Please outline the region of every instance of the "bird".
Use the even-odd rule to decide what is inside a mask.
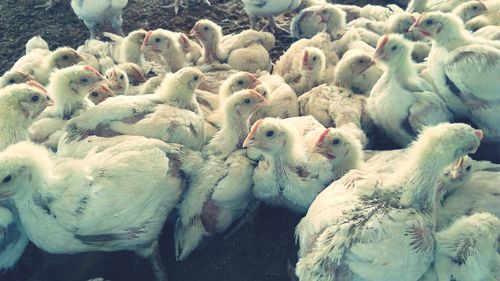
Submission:
[[[223,123],[220,130],[203,150],[207,158],[198,172],[179,206],[179,217],[176,222],[175,233],[176,259],[180,261],[185,260],[198,245],[204,237],[223,233],[237,220],[243,215],[252,198],[251,193],[252,183],[253,165],[242,148],[242,143],[249,131],[249,120],[251,115],[267,103],[266,99],[253,90],[246,89],[236,92],[223,103],[224,112]]]
[[[255,123],[258,120],[267,117],[273,117],[285,119],[287,118],[299,116],[298,100],[295,91],[285,82],[283,78],[277,75],[272,75],[269,73],[265,73],[258,78],[263,83],[257,86],[253,89],[269,100],[269,104],[266,105],[258,111],[254,113],[251,119],[251,124]]]
[[[159,139],[171,143],[178,143],[193,149],[200,149],[205,142],[205,132],[203,115],[195,96],[195,91],[203,79],[203,75],[197,68],[187,67],[165,77],[160,87],[152,95],[132,96],[119,96],[111,98],[88,110],[76,117],[69,120],[65,127],[65,131],[68,132],[67,136],[62,142],[67,144],[72,141],[81,140],[91,135],[106,137],[121,135],[133,135]]]
[[[108,0],[104,1],[94,0],[71,0],[71,7],[78,18],[84,22],[90,33],[90,39],[96,39],[96,26],[101,23],[109,19],[115,31],[118,35],[123,36],[122,25],[123,20],[122,15],[123,10],[127,4],[129,0]],[[53,6],[54,0],[48,0],[46,4],[37,6],[38,7],[44,7],[49,10]]]
[[[369,133],[373,130],[373,125],[371,120],[367,114],[365,109],[366,105],[366,98],[361,95],[354,94],[348,89],[331,85],[323,84],[300,96],[298,100],[299,104],[300,115],[304,116],[311,115],[325,127],[340,127],[345,125],[352,124],[366,132]],[[360,139],[364,147],[367,141]]]
[[[268,21],[267,25],[263,29],[269,27],[270,30],[274,32],[280,31],[289,34],[289,31],[278,25],[275,21],[274,16],[284,13],[288,11],[297,9],[301,3],[301,0],[240,0],[243,2],[245,11],[248,15],[250,20],[250,29],[257,29],[257,17],[266,17]]]
[[[2,110],[0,114],[0,125],[1,129],[0,138],[0,150],[4,149],[10,145],[19,142],[28,140],[28,130],[31,125],[46,108],[52,104],[52,101],[44,87],[32,80],[25,83],[11,85],[0,89],[0,102]]]
[[[28,140],[28,128],[45,108],[52,103],[44,88],[35,81],[32,80],[25,83],[15,84],[6,87],[0,90],[0,106],[2,110],[0,114],[0,151],[16,143]],[[0,203],[0,271],[5,271],[15,266],[17,262],[21,257],[28,243],[28,239],[19,220],[17,212],[10,200],[2,200]]]
[[[291,33],[293,37],[298,39],[303,38],[310,38],[320,32],[326,32],[333,38],[337,39],[346,28],[346,15],[343,10],[332,4],[324,4],[309,7],[305,9],[301,10],[301,12],[292,19],[291,26]]]
[[[416,136],[423,127],[452,121],[452,115],[448,110],[445,103],[434,93],[431,85],[418,75],[415,64],[411,59],[411,47],[407,40],[398,34],[391,34],[381,38],[374,55],[375,60],[383,67],[384,73],[373,87],[367,101],[367,112],[377,127],[385,131],[392,140],[403,147],[407,146]]]
[[[129,79],[127,73],[123,70],[117,67],[113,67],[106,70],[105,76],[108,81],[108,86],[110,90],[114,93],[118,95],[132,95],[137,94],[139,89],[130,85]]]
[[[149,259],[156,280],[161,281],[167,280],[166,271],[161,262],[158,247],[158,238],[168,215],[175,207],[182,193],[182,165],[172,165],[172,161],[179,161],[170,156],[168,144],[167,152],[155,146],[147,145],[139,145],[135,142],[124,142],[99,152],[89,154],[83,159],[53,159],[47,149],[41,146],[27,142],[22,142],[10,146],[0,154],[1,162],[1,198],[12,199],[19,214],[21,222],[30,240],[40,248],[50,253],[71,254],[92,251],[115,251],[126,250],[133,251],[140,256]]]
[[[284,207],[296,213],[301,214],[305,213],[307,209],[318,193],[330,183],[334,175],[330,164],[326,164],[333,158],[323,157],[316,157],[314,161],[309,161],[310,155],[314,151],[314,147],[325,128],[311,116],[280,119],[268,117],[255,122],[244,142],[242,147],[247,148],[247,155],[258,162],[253,175],[253,193],[256,199],[272,206]],[[319,174],[325,169],[330,170],[330,177],[320,177]],[[311,134],[315,134],[319,138],[307,137]],[[320,159],[324,162],[319,163]],[[253,152],[248,149],[253,149]]]
[[[47,91],[54,101],[54,105],[45,109],[38,119],[30,128],[30,139],[38,143],[42,143],[48,147],[53,149],[57,148],[57,145],[64,126],[67,121],[95,105],[87,98],[88,94],[102,85],[107,80],[98,71],[89,66],[77,65],[55,71],[51,76],[50,82],[47,88]]]
[[[213,21],[207,19],[203,19],[196,22],[190,32],[191,35],[196,37],[200,42],[204,50],[204,54],[201,59],[202,63],[209,64],[216,62],[223,63],[232,59],[237,60],[239,56],[231,54],[239,49],[246,48],[254,44],[261,45],[266,51],[266,53],[274,47],[275,43],[275,37],[271,33],[252,30],[245,30],[236,34],[231,34],[224,36],[221,27]],[[269,59],[264,58],[263,62],[260,57],[255,58],[249,57],[249,63],[253,63],[260,65],[261,63],[267,63]]]
[[[447,228],[436,233],[436,253],[434,265],[424,277],[421,281],[448,280],[473,280],[484,281],[497,279],[500,268],[500,255],[497,251],[499,246],[498,237],[500,234],[500,219],[496,216],[492,214],[484,212],[458,218],[452,225]]]
[[[116,96],[114,92],[106,86],[102,84],[102,86],[89,93],[87,97],[92,103],[96,105],[111,97],[112,97]]]
[[[186,57],[183,52],[176,34],[170,31],[163,29],[157,29],[153,31],[148,31],[145,37],[142,45],[141,50],[146,53],[153,53],[160,56],[162,60],[162,64],[165,66],[167,71],[174,72],[186,66],[187,66]]]
[[[354,134],[352,130],[347,129],[347,126],[341,126],[337,128],[326,128],[318,137],[315,133],[310,135],[316,136],[316,141],[313,147],[310,161],[312,165],[317,164],[321,165],[323,161],[317,161],[317,157],[323,157],[330,160],[329,170],[323,171],[323,177],[328,176],[322,180],[326,183],[331,182],[339,179],[351,169],[358,169],[362,164],[362,160],[363,154],[362,145],[359,138]],[[321,172],[321,167],[319,166],[316,168]]]
[[[20,84],[30,80],[34,80],[34,76],[33,78],[32,76],[19,71],[10,70],[6,72],[0,77],[0,89],[13,84]]]
[[[320,84],[333,79],[334,68],[339,59],[334,49],[335,45],[331,41],[331,36],[326,33],[322,32],[309,39],[301,39],[293,43],[283,55],[279,58],[274,67],[272,73],[282,76],[287,83],[297,83],[297,87],[292,86],[299,97],[303,92],[311,89],[305,86],[311,87],[313,85],[305,85],[305,83],[300,83],[303,71],[307,71],[302,68],[306,58],[309,66],[317,66],[315,74],[322,68],[323,63],[325,66],[322,76],[313,78],[319,80]],[[323,57],[320,52],[315,49],[314,48],[316,56],[311,55],[308,52],[305,58],[305,49],[309,47],[315,47],[323,52]],[[314,57],[316,57],[316,61],[309,63]],[[322,63],[321,60],[324,57],[325,59]],[[311,81],[301,80],[310,83]],[[325,81],[321,82],[323,78]]]
[[[439,12],[430,12],[420,16],[412,28],[429,37],[434,42],[428,59],[428,71],[433,78],[439,95],[446,103],[456,118],[469,119],[485,132],[485,141],[494,142],[500,140],[500,128],[496,121],[498,105],[497,91],[500,86],[500,82],[495,79],[500,70],[500,43],[493,40],[483,40],[473,36],[465,30],[463,23],[456,15]]]
[[[343,54],[335,69],[333,84],[337,86],[346,88],[352,91],[353,93],[368,96],[371,90],[382,74],[382,71],[371,58],[372,55],[358,49],[352,49]]]
[[[487,14],[488,10],[485,4],[480,1],[474,1],[476,0],[472,1],[465,2],[459,5],[454,9],[453,9],[452,13],[458,16],[465,23],[473,18],[483,14]]]
[[[106,32],[103,33],[103,36],[107,37],[113,41],[115,46],[113,52],[113,57],[118,63],[122,63],[131,62],[143,67],[145,63],[143,53],[140,46],[142,46],[147,33],[148,32],[142,29],[138,29],[133,31],[129,33],[124,37],[114,34]]]
[[[45,49],[36,49],[22,57],[18,59],[12,68],[12,70],[21,72],[33,76],[36,81],[44,85],[48,84],[51,73],[55,70],[75,65],[82,61],[83,57],[77,53],[74,49],[67,47],[62,47],[52,51]]]
[[[424,129],[410,148],[410,161],[396,168],[393,173],[383,174],[358,170],[352,170],[339,180],[334,182],[318,195],[296,229],[296,238],[300,247],[296,273],[301,281],[344,280],[418,280],[430,267],[434,258],[435,194],[436,183],[447,166],[469,153],[474,153],[479,146],[483,133],[468,125],[459,123],[451,124],[445,123]],[[384,270],[380,270],[380,264],[384,264]]]

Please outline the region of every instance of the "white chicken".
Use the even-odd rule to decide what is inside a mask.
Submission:
[[[162,64],[166,67],[166,71],[175,72],[183,67],[187,66],[186,57],[182,50],[180,43],[176,34],[170,31],[162,29],[157,29],[153,31],[148,31],[144,39],[141,49],[143,51],[146,53],[152,53],[160,56],[162,60]]]
[[[54,100],[54,106],[49,107],[41,114],[39,118],[30,128],[30,139],[38,143],[41,143],[50,148],[55,149],[62,133],[62,129],[67,121],[95,105],[87,98],[88,94],[102,85],[107,80],[102,75],[90,66],[82,66],[78,65],[56,71],[52,76],[47,90]]]
[[[336,157],[317,157],[310,161],[310,156],[314,151],[315,144],[323,142],[317,141],[326,129],[311,116],[283,119],[267,118],[255,122],[242,147],[259,151],[247,152],[250,158],[258,161],[258,166],[254,169],[253,182],[253,193],[256,199],[273,206],[284,207],[300,214],[304,213],[319,192],[334,179],[333,170],[329,162]],[[330,176],[318,176],[327,172],[330,171]],[[324,150],[318,149],[317,153],[323,154]],[[318,138],[311,137],[310,133],[314,135]],[[335,154],[335,156],[343,156]]]
[[[375,63],[367,53],[358,49],[351,49],[344,54],[336,66],[333,83],[338,86],[346,88],[350,90],[354,93],[368,96],[372,88],[381,76],[383,72]]]
[[[500,234],[500,219],[496,216],[489,213],[479,213],[458,219],[448,228],[436,233],[436,254],[433,268],[419,281],[458,280],[467,280],[488,281],[497,280],[500,272],[500,255],[497,251],[499,246],[498,237]]]
[[[0,151],[10,145],[22,141],[28,140],[28,128],[36,119],[52,102],[43,87],[34,81],[30,81],[25,84],[10,85],[0,90],[0,116]]]
[[[435,190],[436,183],[447,166],[466,154],[475,152],[479,146],[483,133],[465,124],[441,124],[425,129],[411,148],[411,160],[404,165],[398,167],[394,173],[384,175],[373,172],[365,172],[358,170],[352,170],[341,179],[335,182],[319,194],[297,227],[296,234],[300,247],[296,273],[301,281],[354,280],[362,280],[385,281],[389,280],[416,281],[428,270],[434,258]],[[380,270],[380,264],[384,264],[384,270]]]
[[[332,38],[337,39],[344,31],[346,27],[346,16],[344,11],[332,4],[323,4],[325,5],[313,6],[303,10],[292,20],[291,29],[292,36],[298,39],[303,38],[310,38],[320,32],[327,32]]]
[[[88,110],[79,116],[72,119],[68,122],[65,129],[68,133],[65,143],[94,135],[104,137],[126,134],[127,135],[136,135],[159,139],[168,142],[182,144],[190,148],[199,149],[205,142],[205,135],[204,120],[198,103],[195,97],[195,91],[203,78],[203,74],[196,68],[188,67],[180,70],[173,74],[166,76],[160,87],[153,95],[133,96],[118,96],[107,100]]]
[[[83,57],[70,47],[63,47],[57,49],[52,52],[46,49],[36,49],[17,60],[15,64],[13,65],[12,70],[18,71],[33,76],[35,80],[44,85],[48,83],[52,71],[74,65],[83,60]]]
[[[239,33],[223,36],[222,28],[214,22],[206,19],[203,19],[196,22],[191,31],[191,35],[199,39],[203,47],[204,55],[201,59],[203,63],[210,64],[217,62],[223,63],[233,61],[234,66],[240,66],[241,57],[244,57],[248,64],[262,65],[269,62],[269,54],[266,52],[273,48],[275,44],[275,38],[271,33],[252,30],[245,30]],[[246,48],[251,48],[252,45],[261,45],[265,50],[260,49],[264,56],[255,57],[250,54],[248,56],[240,52],[232,53],[239,49]]]
[[[30,75],[23,73],[24,72],[10,70],[10,71],[5,72],[0,78],[0,89],[13,84],[20,84],[30,80],[34,80],[34,78]]]
[[[107,86],[103,85],[102,86],[89,93],[87,97],[92,103],[96,105],[111,97],[115,97],[116,95]]]
[[[0,172],[2,180],[0,197],[13,199],[19,213],[22,224],[30,240],[42,249],[51,253],[70,254],[91,251],[111,251],[128,250],[135,251],[139,256],[149,259],[156,280],[167,281],[166,272],[161,262],[158,247],[158,236],[169,213],[174,208],[181,196],[182,180],[179,174],[183,166],[173,165],[174,160],[167,157],[165,152],[155,146],[139,145],[135,142],[125,142],[96,153],[91,153],[83,159],[62,159],[54,161],[45,148],[26,142],[22,142],[11,146],[0,154],[1,162]]]
[[[485,4],[480,1],[472,0],[474,1],[471,1],[465,2],[457,6],[452,12],[459,17],[465,23],[473,18],[483,14],[487,14],[488,10]]]
[[[368,133],[371,132],[373,125],[367,114],[365,113],[366,99],[364,96],[354,94],[349,90],[341,87],[324,85],[321,85],[299,97],[299,107],[301,115],[310,115],[314,117],[325,127],[340,127],[351,123]],[[360,139],[364,146],[367,140]]]
[[[71,6],[74,12],[80,20],[82,20],[90,32],[90,39],[96,39],[96,26],[106,20],[110,20],[113,27],[116,33],[123,36],[122,25],[123,20],[122,15],[123,10],[127,4],[129,0],[107,0],[103,1],[97,0],[71,0]],[[36,7],[44,7],[49,10],[53,6],[54,0],[48,0],[46,4]]]
[[[280,31],[289,34],[289,31],[283,28],[276,24],[274,17],[280,14],[284,13],[288,11],[297,9],[301,3],[301,0],[240,0],[244,3],[244,8],[250,19],[250,28],[257,29],[257,17],[265,17],[268,19],[268,23],[263,29],[269,28],[272,32]]]
[[[252,125],[257,120],[267,117],[286,118],[299,116],[298,100],[295,91],[285,82],[283,78],[277,75],[271,75],[267,73],[259,77],[259,79],[262,83],[254,88],[257,92],[269,100],[269,104],[262,108],[254,114],[251,120]]]
[[[115,60],[119,63],[124,63],[129,62],[134,63],[142,67],[144,66],[144,59],[141,47],[143,43],[147,33],[144,29],[138,29],[140,30],[135,30],[129,33],[127,36],[123,37],[113,34],[105,32],[103,34],[104,36],[109,38],[114,41],[115,46],[113,56]]]
[[[0,121],[0,151],[16,143],[28,140],[28,128],[45,108],[51,103],[50,99],[41,85],[34,81],[30,81],[25,84],[17,84],[8,86],[0,90]],[[28,239],[19,221],[19,218],[11,200],[0,201],[0,271],[6,270],[14,266],[21,257],[28,243]]]
[[[331,40],[331,36],[326,33],[320,33],[309,39],[302,39],[293,43],[290,47],[278,60],[273,70],[273,74],[277,74],[283,77],[287,83],[291,84],[298,96],[311,89],[312,87],[332,80],[335,66],[339,60],[334,49],[335,47]],[[314,47],[313,53],[305,52],[307,47]],[[312,79],[305,79],[304,74],[315,74],[308,77]]]
[[[423,78],[419,77],[415,64],[411,60],[411,45],[402,35],[392,34],[381,38],[374,55],[375,59],[383,65],[384,73],[374,86],[367,100],[367,111],[376,125],[387,133],[392,140],[402,146],[407,146],[416,136],[423,127],[451,121],[452,117],[443,101],[432,91],[432,87]]]
[[[176,256],[177,260],[184,260],[197,246],[204,237],[221,233],[227,230],[229,226],[243,215],[251,199],[251,194],[253,167],[252,162],[245,156],[245,151],[241,149],[242,143],[249,131],[249,120],[252,114],[267,103],[266,99],[253,90],[243,90],[235,93],[224,102],[224,120],[221,129],[205,148],[205,153],[208,157],[203,166],[197,173],[195,181],[191,184],[187,193],[179,207],[179,217],[176,224],[175,234]]]
[[[433,40],[433,44],[429,59],[428,67],[429,73],[433,78],[439,94],[453,113],[458,117],[470,118],[476,125],[484,131],[486,141],[493,142],[500,141],[500,127],[498,121],[498,110],[500,105],[498,97],[498,90],[500,86],[500,80],[496,79],[500,70],[500,42],[476,38],[466,31],[460,19],[455,15],[438,12],[423,14],[416,22],[412,28],[421,32]]]

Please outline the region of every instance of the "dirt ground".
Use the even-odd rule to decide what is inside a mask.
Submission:
[[[170,281],[235,281],[283,281],[290,280],[287,270],[287,261],[296,262],[296,250],[293,234],[300,217],[285,210],[263,207],[259,211],[254,223],[243,227],[233,236],[225,240],[221,237],[216,237],[199,250],[192,254],[186,261],[179,263],[175,261],[174,257],[172,224],[167,224],[162,235],[160,244],[162,257],[169,273]],[[51,49],[62,46],[76,47],[84,43],[89,35],[85,25],[75,17],[69,5],[69,0],[60,3],[47,12],[41,9],[34,9],[35,5],[43,3],[44,0],[0,0],[0,74],[9,69],[24,52],[24,43],[33,36],[40,35],[47,40]],[[16,268],[12,271],[0,274],[0,280],[31,281],[83,281],[91,278],[100,277],[114,281],[143,281],[152,280],[152,276],[148,263],[129,252],[107,253],[89,253],[77,255],[53,255],[42,252],[31,244]],[[235,0],[230,1],[212,0],[212,7],[201,4],[189,10],[182,9],[179,15],[175,16],[172,9],[161,8],[168,0],[146,0],[141,4],[131,0],[124,13],[124,33],[138,28],[153,29],[161,27],[177,31],[188,32],[199,18],[209,18],[221,24],[226,34],[248,28],[248,18],[242,9],[242,4]],[[293,40],[285,35],[278,35],[278,45],[271,55],[276,59]],[[282,23],[290,18],[291,13],[280,19]],[[111,30],[110,24],[106,24],[102,29]]]

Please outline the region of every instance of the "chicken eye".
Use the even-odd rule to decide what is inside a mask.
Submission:
[[[65,55],[61,58],[64,60],[68,60],[69,58],[69,56],[67,55]]]
[[[162,40],[159,38],[155,38],[155,42],[158,43]]]
[[[312,61],[316,61],[317,59],[317,57],[315,55],[312,59]]]
[[[206,25],[203,29],[203,30],[208,31],[209,29],[208,25],[207,27]]]
[[[13,84],[16,83],[16,80],[12,78],[12,80],[11,78],[8,82],[9,84]]]
[[[3,179],[2,183],[7,183],[11,181],[12,177],[13,176],[9,175],[7,176]]]
[[[98,93],[97,92],[93,92],[90,94],[94,97],[98,97]]]
[[[432,25],[434,23],[433,20],[429,19],[426,21],[426,25]]]
[[[335,139],[332,141],[333,145],[337,145],[341,142],[340,141],[339,139]]]
[[[395,51],[397,48],[397,46],[393,46],[391,49],[391,51]]]
[[[271,130],[266,132],[266,136],[270,138],[274,136],[274,131]]]
[[[268,92],[264,91],[260,94],[265,97],[267,93]]]
[[[244,100],[245,104],[249,104],[251,100],[250,99],[246,99]]]
[[[364,64],[364,60],[363,59],[359,59],[361,60],[358,60],[359,65],[360,64]]]
[[[466,167],[466,171],[470,171],[471,169],[471,165],[470,165]]]
[[[243,85],[244,83],[244,81],[242,80],[238,80],[237,83],[239,85]]]
[[[39,101],[40,97],[37,95],[35,95],[31,97],[32,102],[36,102],[35,103]]]
[[[197,75],[193,77],[194,82],[195,81],[198,81],[199,80],[199,76]]]
[[[89,83],[89,79],[87,78],[81,78],[80,82],[83,84],[88,84]]]
[[[124,76],[122,75],[120,75],[119,79],[122,80],[124,79]]]
[[[472,8],[473,10],[477,10],[478,7],[477,6],[473,6]]]

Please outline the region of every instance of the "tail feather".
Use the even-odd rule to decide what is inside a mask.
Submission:
[[[182,261],[186,259],[191,253],[199,244],[202,240],[205,235],[204,229],[201,223],[201,221],[197,220],[188,225],[183,225],[180,218],[178,218],[175,227],[175,249],[176,257],[177,261]]]

